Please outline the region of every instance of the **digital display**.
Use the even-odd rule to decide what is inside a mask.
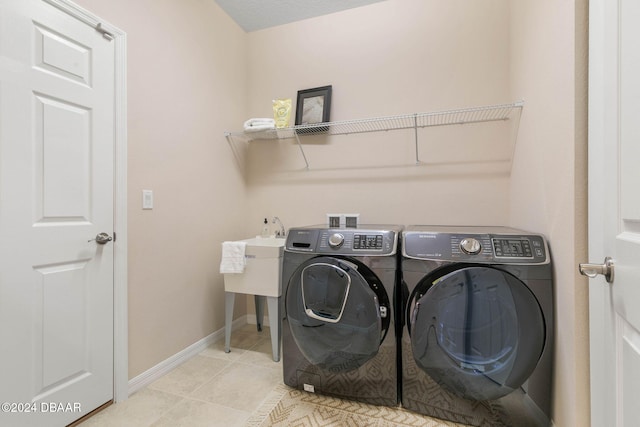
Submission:
[[[356,234],[354,237],[354,243],[353,245],[354,249],[382,249],[383,237],[382,235],[365,235]]]
[[[525,239],[493,239],[495,253],[497,257],[508,257],[529,258],[533,257],[529,240]]]
[[[519,255],[521,256],[523,255],[522,242],[520,241],[505,241],[503,244],[503,252],[507,254]]]

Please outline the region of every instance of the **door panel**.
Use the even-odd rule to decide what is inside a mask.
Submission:
[[[640,380],[640,271],[640,200],[637,195],[640,184],[640,169],[636,166],[640,153],[640,122],[637,117],[640,106],[640,53],[638,49],[640,5],[636,0],[619,0],[615,2],[595,0],[590,2],[589,165],[589,256],[591,262],[602,262],[605,256],[613,257],[615,265],[614,280],[610,285],[601,276],[590,281],[591,402],[592,424],[625,427],[635,426],[640,416],[637,402]]]
[[[91,172],[90,156],[91,150],[91,109],[47,97],[43,95],[35,95],[36,111],[34,130],[36,134],[35,152],[40,166],[35,171],[38,188],[34,194],[35,201],[42,201],[42,221],[51,222],[74,220],[89,221]]]
[[[626,426],[636,424],[640,418],[640,408],[638,405],[638,396],[640,396],[640,383],[638,380],[640,377],[640,335],[636,329],[622,318],[618,316],[618,323],[617,328],[620,332],[618,335],[616,350],[621,356],[616,376],[618,380],[620,390],[619,392],[622,398],[622,413],[619,414],[621,423],[618,424]]]
[[[39,277],[36,278],[40,285],[36,292],[41,294],[42,307],[36,313],[41,314],[35,318],[36,322],[43,325],[40,333],[36,334],[37,342],[42,343],[42,348],[35,360],[36,365],[42,365],[42,379],[36,379],[41,389],[38,394],[42,394],[54,387],[75,380],[90,371],[86,356],[89,350],[87,332],[87,311],[85,305],[87,294],[84,284],[86,280],[86,262],[75,262],[73,263],[35,269]],[[65,342],[64,346],[58,345],[58,341]]]
[[[36,34],[34,39],[35,43],[34,55],[35,57],[34,66],[46,71],[85,85],[90,86],[91,49],[78,43],[78,42],[66,37],[38,24],[33,24]]]
[[[25,426],[64,426],[113,398],[113,244],[99,245],[91,240],[100,232],[114,233],[114,45],[94,29],[42,0],[0,0],[0,340],[4,343],[0,358],[0,401],[34,404],[32,413],[0,412],[0,425]],[[53,402],[68,409],[52,412],[46,405]]]

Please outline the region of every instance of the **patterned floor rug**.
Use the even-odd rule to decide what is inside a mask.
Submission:
[[[249,421],[247,425],[253,427],[312,427],[335,426],[360,427],[393,427],[397,426],[420,427],[464,427],[460,424],[452,423],[423,416],[398,408],[391,408],[371,405],[300,391],[281,384],[270,393],[260,409]]]

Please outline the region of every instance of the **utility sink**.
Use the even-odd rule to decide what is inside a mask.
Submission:
[[[267,237],[255,237],[243,240],[241,241],[246,242],[247,246],[245,252],[246,256],[250,259],[251,256],[258,258],[281,258],[283,254],[283,250],[285,243],[285,238]]]
[[[240,241],[246,242],[245,254],[246,262],[244,273],[232,274],[225,274],[225,291],[230,292],[250,294],[264,296],[279,297],[281,294],[281,282],[282,260],[285,242],[285,238],[267,237],[255,237]]]
[[[255,295],[257,329],[262,330],[263,310],[264,300],[267,300],[271,333],[273,360],[277,362],[280,358],[281,327],[280,322],[280,297],[282,293],[281,277],[282,273],[282,260],[284,251],[285,239],[273,237],[257,237],[241,240],[246,243],[245,254],[246,265],[243,273],[224,274],[225,296],[225,352],[231,352],[230,341],[235,297],[236,293],[251,294]]]

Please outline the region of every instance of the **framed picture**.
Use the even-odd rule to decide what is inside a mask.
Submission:
[[[295,121],[295,125],[304,125],[328,122],[330,121],[330,112],[332,89],[332,85],[302,90],[298,91],[297,100]]]

